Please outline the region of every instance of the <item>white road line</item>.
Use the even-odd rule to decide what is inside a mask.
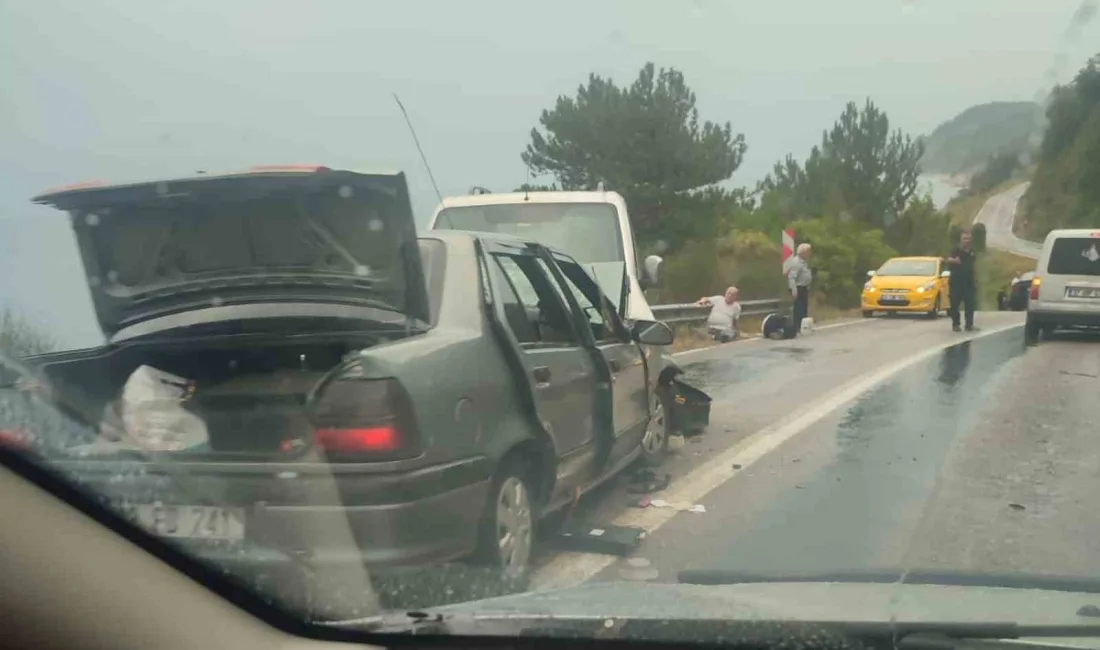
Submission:
[[[966,340],[973,340],[1018,327],[1018,323],[985,330],[979,333],[947,339],[927,349],[850,381],[788,417],[749,436],[678,480],[673,488],[659,494],[660,498],[671,503],[696,503],[712,491],[784,443],[836,410],[905,369],[929,358],[946,348]],[[537,571],[533,583],[534,589],[556,589],[580,584],[616,561],[616,557],[573,552],[559,555]],[[614,520],[613,525],[639,527],[651,535],[680,512],[672,508],[631,509]],[[738,464],[740,469],[734,471],[733,464]]]

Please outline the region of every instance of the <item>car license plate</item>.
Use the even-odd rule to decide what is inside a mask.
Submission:
[[[905,300],[905,296],[901,295],[891,295],[887,294],[882,296],[882,300],[886,302],[901,302]]]
[[[164,537],[213,540],[242,540],[244,536],[244,509],[206,506],[147,504],[128,504],[121,507],[123,512],[139,525],[155,535]]]
[[[1067,297],[1082,298],[1090,298],[1095,299],[1100,298],[1100,288],[1078,287],[1071,287],[1066,289]]]

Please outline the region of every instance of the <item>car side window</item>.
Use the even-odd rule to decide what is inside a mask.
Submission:
[[[534,257],[503,254],[493,254],[490,267],[498,286],[507,287],[502,298],[502,305],[510,327],[520,343],[533,344],[575,345],[579,344],[572,326],[572,318],[552,286],[550,279],[545,276]]]
[[[557,262],[564,275],[566,284],[583,310],[594,337],[599,342],[618,342],[630,340],[629,332],[619,319],[611,304],[603,294],[600,288],[582,268],[574,262],[558,258]]]

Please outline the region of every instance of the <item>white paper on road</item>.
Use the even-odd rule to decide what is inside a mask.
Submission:
[[[673,503],[659,499],[654,499],[649,502],[649,507],[664,508],[672,508],[682,512],[705,513],[706,511],[705,507],[700,504]]]

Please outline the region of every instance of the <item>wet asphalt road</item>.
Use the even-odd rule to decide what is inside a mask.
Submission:
[[[947,321],[885,319],[822,332],[794,342],[761,341],[698,353],[687,374],[715,397],[711,428],[701,440],[684,442],[667,465],[673,482],[694,480],[693,469],[766,426],[851,379],[932,348],[933,352],[829,413],[701,498],[706,514],[678,512],[652,532],[635,555],[649,560],[660,581],[675,581],[679,570],[712,568],[759,572],[812,572],[871,568],[981,570],[1100,574],[1100,519],[1092,502],[1100,481],[1100,418],[1095,418],[1100,393],[1100,336],[1068,333],[1034,348],[1025,348],[1017,313],[989,313],[978,316],[989,329],[1010,328],[975,338],[950,332]],[[576,516],[595,523],[629,520],[636,499],[625,479],[587,501]],[[583,566],[585,553],[548,554],[541,561],[543,573],[561,575],[567,566]],[[628,578],[625,561],[617,560],[593,574],[574,577],[609,581]]]
[[[987,244],[991,247],[1026,257],[1037,258],[1041,251],[1041,244],[1018,238],[1013,231],[1013,225],[1018,204],[1030,183],[1022,183],[1005,191],[990,197],[975,216],[974,223],[985,223],[987,230]]]

